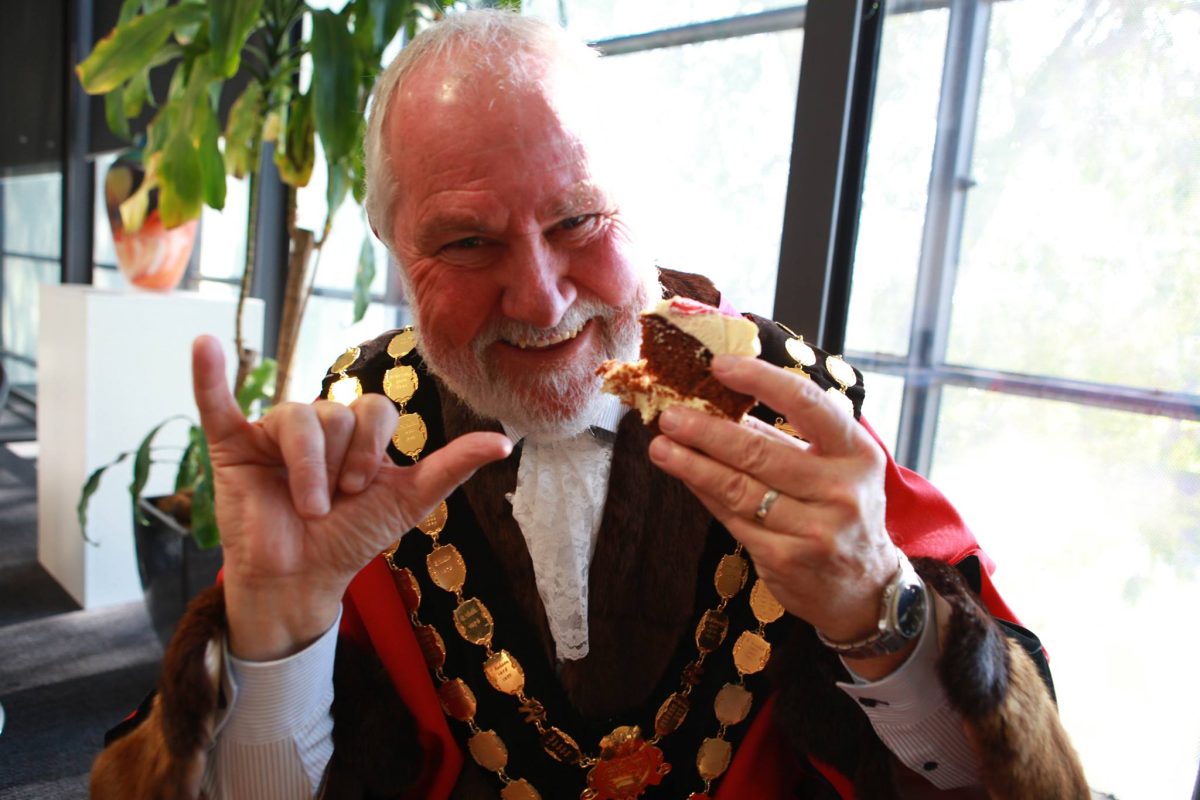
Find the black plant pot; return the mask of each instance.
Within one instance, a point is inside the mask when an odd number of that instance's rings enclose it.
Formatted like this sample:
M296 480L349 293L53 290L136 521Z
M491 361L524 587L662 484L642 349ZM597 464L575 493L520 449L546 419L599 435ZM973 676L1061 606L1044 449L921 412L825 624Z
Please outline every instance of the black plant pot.
M135 541L139 572L144 592L144 600L156 634L165 648L190 599L214 582L222 562L222 551L220 546L205 550L199 548L185 527L153 504L153 498L142 498L139 504L146 522L135 519Z

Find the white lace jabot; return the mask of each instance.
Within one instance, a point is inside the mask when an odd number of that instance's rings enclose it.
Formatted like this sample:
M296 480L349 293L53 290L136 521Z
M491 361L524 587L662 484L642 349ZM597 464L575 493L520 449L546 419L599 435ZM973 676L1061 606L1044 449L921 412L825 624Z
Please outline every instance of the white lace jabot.
M613 449L609 440L586 431L572 438L554 441L526 438L522 446L516 488L512 496L513 514L523 534L533 564L535 579L560 660L578 660L588 655L588 576L606 498ZM607 397L613 402L605 404L594 427L613 433L626 410L615 397ZM521 438L518 432L505 423L505 433L515 441Z

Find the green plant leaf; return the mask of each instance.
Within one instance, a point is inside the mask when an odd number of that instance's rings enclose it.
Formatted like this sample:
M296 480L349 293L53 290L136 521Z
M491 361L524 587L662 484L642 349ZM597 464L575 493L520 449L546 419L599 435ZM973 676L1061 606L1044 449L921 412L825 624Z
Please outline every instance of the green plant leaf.
M142 6L142 0L124 0L121 7L117 23L117 27L125 24L135 17Z
M123 114L128 119L136 118L140 113L147 101L152 101L151 87L149 81L149 67L134 75L125 86L123 92Z
M327 161L327 188L326 199L327 207L326 216L327 222L332 220L333 216L344 200L350 188L351 179L344 164L339 162Z
M140 522L144 522L145 518L140 509L139 503L141 496L149 477L149 471L151 463L151 451L154 439L164 426L173 421L187 418L179 415L168 418L152 428L137 448L133 468L133 479L129 487L129 491L131 496L135 517Z
M353 319L354 324L361 321L370 303L370 288L376 274L375 254L370 233L363 237L354 284L353 297L354 314Z
M228 78L232 77L237 71L240 61L240 54L251 30L259 18L263 0L209 0L209 25L210 57L215 74Z
M191 137L183 126L177 126L165 143L159 168L159 210L163 225L170 229L200 216L204 197L204 178L199 154L193 145Z
M225 202L226 186L226 176L225 163L219 148L219 133L216 116L206 104L201 106L204 124L197 150L201 169L204 191L204 203L216 210L222 210Z
M376 60L380 58L384 50L412 14L413 10L412 0L368 0L369 10L374 22L373 30L374 38L374 56Z
M80 499L77 504L76 511L82 537L88 544L97 545L100 543L87 536L87 510L92 497L98 489L102 475L110 468L117 465L133 454L133 451L126 451L121 453L111 462L94 470L86 481L81 491Z
M195 447L197 461L200 466L199 475L196 481L192 505L192 535L200 549L207 549L219 545L219 533L215 512L215 486L210 455L206 436L201 428L194 426L191 431L191 440Z
M311 177L315 161L315 145L312 91L294 98L291 102L285 127L276 145L274 160L284 183L297 188L307 185Z
M273 397L275 380L277 372L277 363L274 359L264 358L248 375L242 387L237 394L237 402L243 414L249 418L254 403L261 400L266 400Z
M191 534L197 545L202 549L209 549L218 545L220 540L215 511L215 499L211 480L203 477L196 485L192 500L191 523Z
M360 120L358 101L360 65L353 38L343 19L327 10L312 12L312 38L313 76L312 89L316 127L329 162L336 162L348 155L352 149Z
M177 25L202 19L205 12L204 4L185 2L136 17L114 29L97 43L91 54L76 66L76 73L85 91L90 94L100 94L112 91L148 65L157 52L165 43Z
M195 456L196 450L195 444L192 440L192 431L197 426L192 426L192 430L189 430L189 443L185 448L179 462L174 487L176 493L193 487L199 471Z
M225 132L225 162L227 172L238 179L256 171L261 143L263 100L262 86L256 81L252 81L233 104L230 111Z
M106 121L111 132L118 137L128 141L131 137L130 129L125 111L125 91L121 86L104 95L104 104Z
M351 155L350 164L350 175L351 189L355 202L360 205L364 204L366 193L365 166L365 157L362 138L360 137Z

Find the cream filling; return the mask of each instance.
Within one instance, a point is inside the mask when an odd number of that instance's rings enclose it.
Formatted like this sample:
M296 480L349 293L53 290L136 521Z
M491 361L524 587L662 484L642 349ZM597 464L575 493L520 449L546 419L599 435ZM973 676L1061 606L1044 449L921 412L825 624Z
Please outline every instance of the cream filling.
M757 357L761 351L757 325L742 317L729 316L714 309L711 313L681 313L673 310L671 298L659 302L649 313L659 316L702 343L714 355L724 354Z

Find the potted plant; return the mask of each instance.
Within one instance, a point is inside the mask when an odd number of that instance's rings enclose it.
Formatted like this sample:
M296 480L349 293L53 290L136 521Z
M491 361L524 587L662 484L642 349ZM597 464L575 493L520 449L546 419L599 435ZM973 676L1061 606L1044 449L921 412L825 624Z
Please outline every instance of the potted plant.
M226 175L250 180L245 262L234 331L237 366L235 391L244 413L250 414L256 405L284 398L301 320L334 215L349 194L361 203L364 194L362 140L366 103L380 69L383 51L402 30L411 35L420 20L436 18L442 12L438 0L351 0L339 11L310 9L302 0L184 0L172 6L165 0L124 0L116 26L75 69L85 92L103 96L107 123L117 136L142 139L141 157L145 175L118 207L123 231L135 233L145 221L152 190L162 224L170 230L197 220L204 205L220 210L224 207ZM106 469L132 456L134 476L130 488L140 547L150 541L149 523L168 528L175 517L190 534L169 533L162 550L179 553L182 571L191 554L215 547L220 542L213 507L211 469L202 429L190 421L188 443L177 461L176 494L164 503L174 514L146 505L141 497L152 465L159 463L162 451L153 440L176 417L154 426L138 447L93 472L83 487L77 511L85 539L88 502ZM287 188L290 244L285 302L279 330L277 361L262 360L243 343L242 311L252 283L261 190L260 161L270 156ZM319 233L297 227L295 191L308 183L315 163L315 139L320 138L327 167L327 215ZM363 246L355 288L355 322L365 313L374 266L371 246ZM198 587L182 576L175 581L184 588L153 591L183 610L176 597L208 583L201 575ZM138 555L149 604L155 569L163 557ZM150 74L157 69L172 74L165 97L155 97ZM148 105L156 109L143 131L132 130L130 123ZM305 55L312 58L312 81L302 88L299 72ZM225 121L220 118L222 96L236 92ZM178 611L158 609L151 616L172 622Z

